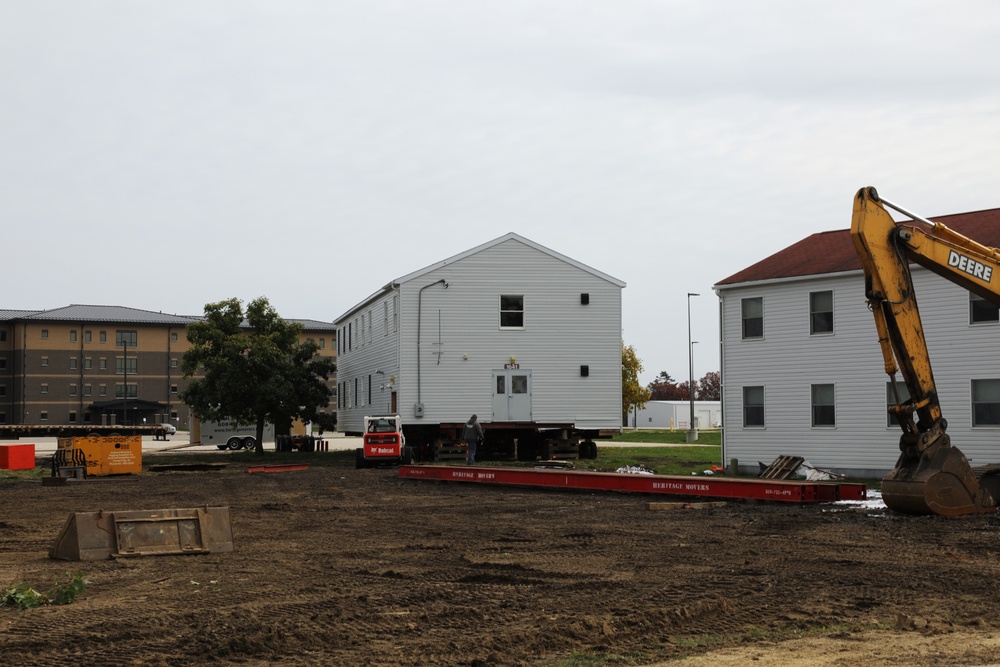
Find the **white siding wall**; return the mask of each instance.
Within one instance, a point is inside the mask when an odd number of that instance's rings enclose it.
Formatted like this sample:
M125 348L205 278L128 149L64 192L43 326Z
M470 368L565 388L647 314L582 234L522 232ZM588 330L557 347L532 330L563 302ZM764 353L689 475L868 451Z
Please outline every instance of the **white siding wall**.
M621 287L548 254L514 240L509 240L411 280L401 286L400 376L399 411L406 423L459 422L476 413L484 423L492 419L492 369L502 369L513 355L522 370L532 371L532 419L536 422L572 422L584 428L620 428L621 380ZM503 294L524 295L524 330L501 330L499 326L499 296ZM413 416L417 395L416 327L419 289L442 278L450 282L447 290L438 284L423 291L422 308L420 400L426 408L422 420ZM590 305L580 305L580 293L590 293ZM589 377L580 377L580 365L589 365ZM442 345L437 345L439 313Z
M725 412L725 459L738 458L743 469L772 461L778 455L801 455L817 467L878 475L892 468L898 455L899 427L886 425L885 388L887 382L872 316L865 303L862 274L854 274L720 289L723 347L723 401ZM971 379L1000 378L1000 324L969 324L968 292L922 269L915 268L914 279L939 394L953 444L960 448L974 465L1000 461L1000 428L971 427ZM834 334L809 335L809 292L829 289L834 291ZM836 397L836 427L811 427L811 383L835 383ZM758 296L764 298L764 339L741 340L741 298ZM742 387L761 384L765 389L765 428L743 428Z
M342 351L338 357L337 377L339 386L346 382L348 387L344 394L345 406L338 410L338 431L361 432L363 428L363 416L389 413L391 406L390 396L392 389L391 379L395 378L398 386L399 369L398 360L398 332L394 330L392 300L398 293L393 291L371 304L354 312L336 323L338 327L345 326L350 322L353 330L350 342L344 335ZM365 335L363 339L359 330L362 313L366 319L371 312L371 336ZM389 308L388 334L385 333L383 318L385 302ZM355 379L359 391L355 407ZM369 375L372 390L369 394ZM384 371L380 375L375 371Z

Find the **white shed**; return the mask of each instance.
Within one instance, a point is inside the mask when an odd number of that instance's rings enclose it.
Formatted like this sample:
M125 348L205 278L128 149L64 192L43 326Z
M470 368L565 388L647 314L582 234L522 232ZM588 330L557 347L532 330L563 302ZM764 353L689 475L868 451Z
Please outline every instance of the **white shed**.
M334 320L338 330L338 429L349 434L361 432L365 414L386 413L400 414L408 434L429 432L441 424L462 423L475 413L486 427L508 424L567 425L594 433L621 430L621 292L626 283L511 232L499 238L386 283L382 288Z
M867 308L863 273L847 229L814 234L717 283L714 288L721 301L722 372L724 417L724 460L738 459L741 470L751 471L781 455L803 456L814 466L864 477L878 477L892 469L899 455L900 428L891 422L887 409L891 395L871 311ZM952 443L966 454L973 466L1000 462L1000 316L996 307L921 267L912 266L912 273L943 413L947 419ZM1000 246L1000 209L934 218L968 237L991 246Z

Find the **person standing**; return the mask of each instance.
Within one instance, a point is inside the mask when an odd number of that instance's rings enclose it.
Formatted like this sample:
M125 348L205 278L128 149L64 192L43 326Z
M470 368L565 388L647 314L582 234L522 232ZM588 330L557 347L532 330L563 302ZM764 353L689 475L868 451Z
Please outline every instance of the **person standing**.
M478 422L477 415L473 414L465 425L462 437L467 446L467 465L475 465L475 456L477 445L481 443L483 439L483 430L481 426Z

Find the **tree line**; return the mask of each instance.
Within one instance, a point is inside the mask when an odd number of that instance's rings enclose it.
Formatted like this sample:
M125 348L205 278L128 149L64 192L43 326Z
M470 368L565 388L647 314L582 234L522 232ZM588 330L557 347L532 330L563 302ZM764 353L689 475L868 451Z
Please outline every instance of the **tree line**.
M632 345L626 345L622 342L622 414L626 416L633 407L641 409L651 400L690 400L692 393L696 400L721 400L721 377L719 372L709 372L691 386L690 381L678 382L664 370L648 385L642 386L639 380L639 375L644 369L641 361Z

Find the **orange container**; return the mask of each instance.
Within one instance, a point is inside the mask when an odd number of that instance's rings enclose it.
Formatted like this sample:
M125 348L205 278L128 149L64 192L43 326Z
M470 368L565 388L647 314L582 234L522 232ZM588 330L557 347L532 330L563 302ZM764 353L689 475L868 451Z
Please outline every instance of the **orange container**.
M0 446L0 469L11 470L26 470L35 468L35 444L4 444Z

